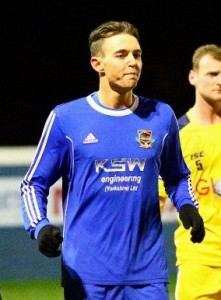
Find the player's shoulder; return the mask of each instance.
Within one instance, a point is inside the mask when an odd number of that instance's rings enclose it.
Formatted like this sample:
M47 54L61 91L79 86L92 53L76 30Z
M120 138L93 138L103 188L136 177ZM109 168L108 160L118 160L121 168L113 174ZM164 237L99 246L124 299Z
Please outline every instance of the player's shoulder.
M139 96L140 101L140 105L142 106L151 107L155 109L156 110L161 110L166 112L170 112L169 111L173 113L173 110L171 106L167 103L162 100L157 99L153 98L149 98L144 96Z
M66 101L66 102L61 103L54 107L54 109L53 109L56 114L64 114L71 113L77 109L81 106L86 102L86 97L80 97L82 98L78 98Z
M178 120L178 125L180 130L187 126L190 122L190 120L187 113L185 113L179 117Z

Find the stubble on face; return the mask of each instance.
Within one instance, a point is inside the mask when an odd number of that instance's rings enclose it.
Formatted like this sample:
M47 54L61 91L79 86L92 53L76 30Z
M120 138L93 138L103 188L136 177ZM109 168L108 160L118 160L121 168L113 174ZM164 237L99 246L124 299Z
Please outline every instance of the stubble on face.
M102 58L102 62L105 72L106 77L111 87L114 89L118 88L127 91L134 89L136 87L139 80L142 68L141 51L139 43L136 38L127 34L121 34L106 39L103 44L102 51L103 55Z
M221 61L217 60L212 57L208 55L206 55L200 60L198 69L196 72L197 79L195 87L196 87L196 92L206 101L210 103L221 103Z

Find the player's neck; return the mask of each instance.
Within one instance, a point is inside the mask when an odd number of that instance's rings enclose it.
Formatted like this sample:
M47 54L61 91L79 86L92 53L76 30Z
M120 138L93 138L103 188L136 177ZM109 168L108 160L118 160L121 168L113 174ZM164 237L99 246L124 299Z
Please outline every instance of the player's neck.
M114 91L109 91L107 92L103 90L99 90L98 93L99 100L104 106L115 109L121 109L129 107L133 104L133 95L132 91L129 92L124 94L120 94Z
M208 125L212 124L221 123L221 103L214 104L212 105L205 101L196 101L193 107L192 108L191 113L195 121L199 122L201 124Z

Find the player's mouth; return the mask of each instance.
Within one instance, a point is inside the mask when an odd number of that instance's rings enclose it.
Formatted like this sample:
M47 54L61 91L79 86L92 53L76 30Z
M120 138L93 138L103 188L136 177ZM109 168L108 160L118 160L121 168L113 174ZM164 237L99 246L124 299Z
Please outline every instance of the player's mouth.
M217 93L220 94L221 93L221 89L220 89L213 90Z
M136 73L127 73L125 74L124 75L124 76L134 78L138 78L138 74Z

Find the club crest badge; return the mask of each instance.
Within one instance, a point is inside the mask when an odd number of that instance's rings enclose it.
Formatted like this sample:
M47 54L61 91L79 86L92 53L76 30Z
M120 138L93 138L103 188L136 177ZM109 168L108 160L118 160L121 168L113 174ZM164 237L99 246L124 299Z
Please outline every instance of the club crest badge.
M152 138L152 131L150 130L139 130L137 131L138 137L137 135L136 139L138 143L139 141L140 147L145 148L147 149L152 148L152 144L156 141Z

